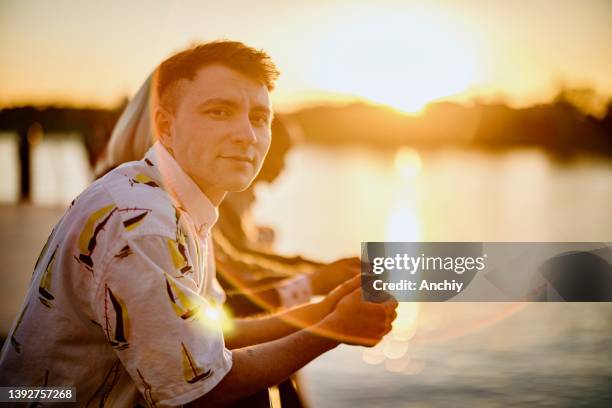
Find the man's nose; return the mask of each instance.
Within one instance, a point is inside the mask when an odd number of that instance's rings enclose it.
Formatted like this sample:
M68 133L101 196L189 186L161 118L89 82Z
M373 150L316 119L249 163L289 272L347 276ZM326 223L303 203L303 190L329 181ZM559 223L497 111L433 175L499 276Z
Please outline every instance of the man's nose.
M246 118L241 118L233 130L231 137L234 143L247 144L253 144L257 141L257 137L255 131L251 122L248 117Z

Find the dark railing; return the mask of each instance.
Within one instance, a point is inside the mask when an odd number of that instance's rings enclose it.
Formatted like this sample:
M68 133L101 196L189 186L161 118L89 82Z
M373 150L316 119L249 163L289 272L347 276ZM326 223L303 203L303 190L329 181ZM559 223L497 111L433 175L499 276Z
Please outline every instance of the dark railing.
M18 140L18 151L20 182L19 187L19 201L24 202L29 201L31 196L31 147L44 134L58 134L75 133L80 136L87 150L89 162L93 165L104 149L114 126L124 106L110 110L85 108L37 107L26 106L0 110L0 131L17 133Z

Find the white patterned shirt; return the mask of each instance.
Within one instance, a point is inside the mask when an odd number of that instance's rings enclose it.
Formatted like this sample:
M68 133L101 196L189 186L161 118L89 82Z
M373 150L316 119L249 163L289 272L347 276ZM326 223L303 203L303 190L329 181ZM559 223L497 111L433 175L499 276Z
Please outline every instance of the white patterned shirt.
M178 406L191 402L211 390L230 370L232 363L231 352L225 348L218 308L224 300L224 294L215 277L210 231L217 219L217 210L192 180L158 142L149 151L143 160L124 164L93 183L71 205L54 229L37 262L29 291L2 350L0 358L0 386L75 386L78 406L134 407L140 405L163 407Z

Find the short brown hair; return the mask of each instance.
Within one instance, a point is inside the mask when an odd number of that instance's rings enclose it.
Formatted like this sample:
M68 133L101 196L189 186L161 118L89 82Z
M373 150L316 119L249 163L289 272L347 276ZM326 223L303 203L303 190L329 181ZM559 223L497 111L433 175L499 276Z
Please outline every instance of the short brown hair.
M193 80L198 70L205 66L217 63L227 66L266 86L269 91L274 90L274 81L279 77L279 72L269 55L262 50L255 49L237 41L219 40L193 46L170 57L161 63L158 69L156 91L158 99L163 106L168 107L176 102L173 98L175 86L180 79L186 79Z

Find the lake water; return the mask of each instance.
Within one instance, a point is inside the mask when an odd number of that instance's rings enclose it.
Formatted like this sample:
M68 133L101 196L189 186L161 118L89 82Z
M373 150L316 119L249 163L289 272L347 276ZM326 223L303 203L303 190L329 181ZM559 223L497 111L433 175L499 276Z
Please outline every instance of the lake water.
M94 179L89 167L86 149L76 134L74 135L64 135L60 138L51 138L56 135L47 136L41 143L33 145L31 158L32 166L32 200L36 205L51 206L63 206L68 203L82 191ZM0 133L0 173L2 177L0 183L0 202L14 202L18 199L19 179L19 171L17 157L18 152L16 140L16 136L8 133Z
M450 150L419 152L407 147L396 151L374 151L356 147L337 149L304 145L291 151L286 170L274 185L257 187L256 220L276 229L278 251L289 254L298 253L324 260L358 254L361 241L612 241L612 162L583 158L569 164L556 163L538 150L518 150L496 155L482 152ZM307 394L315 407L482 406L612 406L612 304L467 304L403 303L393 330L377 348L340 347L309 364L302 373ZM64 205L91 180L83 148L74 140L44 140L34 153L34 201L40 205ZM0 201L13 201L17 190L14 145L7 137L0 139Z
M382 152L356 148L336 149L307 146L292 151L286 171L274 185L258 188L257 219L276 228L279 250L288 253L300 252L327 260L358 253L360 241L612 241L612 163L582 159L570 164L557 163L538 150L519 150L497 155L453 150L419 153L410 149ZM341 347L317 359L303 370L309 397L315 407L482 406L612 406L612 304L470 304L402 303L394 329L375 349Z

